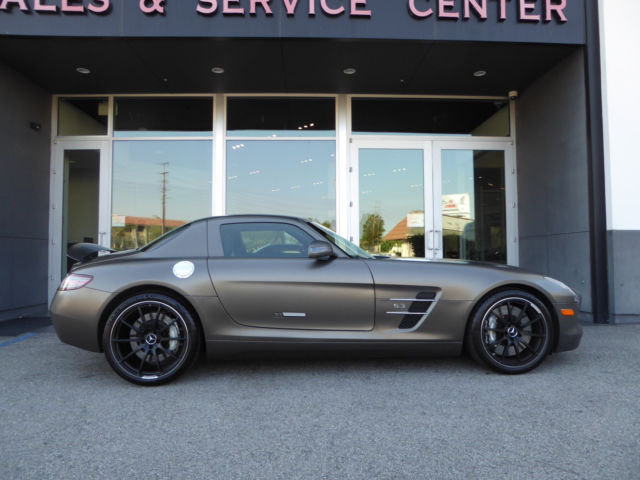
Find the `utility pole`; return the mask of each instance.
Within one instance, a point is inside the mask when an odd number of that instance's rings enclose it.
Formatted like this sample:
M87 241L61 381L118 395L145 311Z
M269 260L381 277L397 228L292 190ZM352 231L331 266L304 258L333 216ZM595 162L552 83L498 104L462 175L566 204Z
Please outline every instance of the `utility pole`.
M167 190L166 186L167 182L166 175L169 173L166 168L169 163L167 162L160 163L163 167L163 171L161 172L162 178L162 224L161 233L163 234L165 233L166 213L166 196Z

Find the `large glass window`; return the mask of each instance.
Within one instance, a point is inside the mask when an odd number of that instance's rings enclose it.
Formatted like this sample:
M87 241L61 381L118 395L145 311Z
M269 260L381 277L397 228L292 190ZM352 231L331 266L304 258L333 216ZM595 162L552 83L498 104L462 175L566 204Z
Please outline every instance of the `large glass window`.
M114 137L182 137L211 136L213 125L213 99L209 97L204 98L182 97L160 98L122 98L115 97Z
M286 141L254 140L228 140L227 145L227 214L265 213L297 216L313 220L335 230L336 214L336 188L335 141L304 140Z
M360 215L360 247L371 253L381 253L395 256L410 257L425 257L425 248L424 167L424 155L421 149L405 149L361 148L359 152L359 193Z
M112 234L111 239L112 248L119 250L137 248L146 244L166 232L193 220L211 215L212 183L212 141L200 140L173 141L151 140L147 141L115 141L113 147Z
M331 98L270 98L241 97L227 99L227 135L234 137L331 137L335 136L335 100Z
M380 98L353 98L352 103L352 129L354 134L395 134L406 135L410 134L425 135L429 134L438 135L498 136L509 136L510 130L508 100L491 101L475 100L428 99L404 98L400 99Z
M507 262L506 211L505 194L505 155L503 150L442 150L442 199L443 257L505 263Z
M60 98L58 104L58 135L63 136L77 136L100 135L106 135L108 128L108 101L107 97L101 98L72 97L68 98Z

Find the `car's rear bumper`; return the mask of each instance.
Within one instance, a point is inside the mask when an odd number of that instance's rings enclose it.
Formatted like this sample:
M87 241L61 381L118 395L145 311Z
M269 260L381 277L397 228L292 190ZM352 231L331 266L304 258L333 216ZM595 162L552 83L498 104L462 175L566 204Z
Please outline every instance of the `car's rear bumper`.
M568 304L560 304L556 305L556 309L558 318L558 337L554 351L557 352L567 351L576 349L579 345L582 337L583 331L582 327L578 319L579 303L572 303ZM568 316L562 314L562 309L571 309L574 311L574 315Z
M109 298L110 293L85 287L78 290L57 292L51 306L52 321L59 339L63 342L89 351L100 352L101 348L99 341L98 328L100 313Z

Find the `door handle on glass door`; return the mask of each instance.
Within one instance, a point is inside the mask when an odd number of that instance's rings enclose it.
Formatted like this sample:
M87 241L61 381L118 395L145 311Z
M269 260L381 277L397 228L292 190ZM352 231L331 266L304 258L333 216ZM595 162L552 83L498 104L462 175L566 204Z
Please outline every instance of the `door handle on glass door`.
M441 250L442 246L441 235L442 235L442 231L437 230L435 231L434 232L434 250L436 251Z
M434 250L434 242L433 238L434 236L434 232L435 231L431 230L427 232L427 249L430 250Z

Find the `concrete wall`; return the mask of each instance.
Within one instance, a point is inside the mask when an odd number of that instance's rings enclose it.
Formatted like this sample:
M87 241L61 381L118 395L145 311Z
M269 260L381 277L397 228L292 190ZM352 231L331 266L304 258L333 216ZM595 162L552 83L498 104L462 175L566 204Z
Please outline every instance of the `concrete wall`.
M47 313L48 227L51 99L50 95L5 65L0 64L0 313L0 320L25 315ZM30 128L30 122L37 122L42 126L38 132Z
M607 206L609 293L611 320L615 323L640 323L640 226L640 197L638 184L640 177L640 155L638 151L638 117L640 113L640 92L637 81L640 71L640 60L635 52L640 44L640 32L635 24L640 14L640 2L636 0L618 0L617 2L599 1L604 138L604 146Z
M525 268L552 276L566 283L581 294L583 317L591 318L591 284L589 222L588 155L585 80L583 51L577 51L546 74L523 92L517 102L517 144L520 264Z

